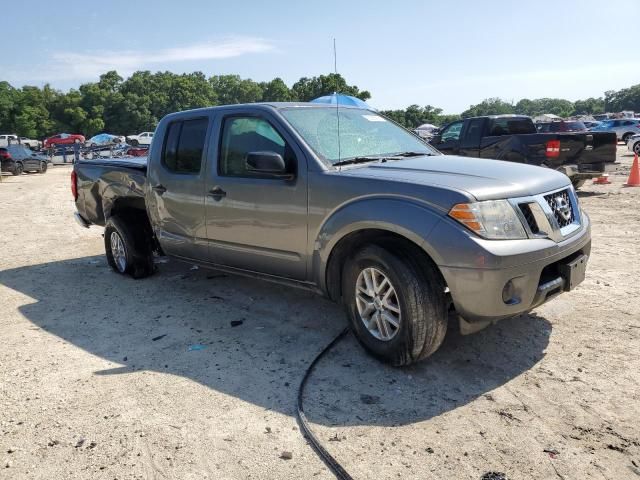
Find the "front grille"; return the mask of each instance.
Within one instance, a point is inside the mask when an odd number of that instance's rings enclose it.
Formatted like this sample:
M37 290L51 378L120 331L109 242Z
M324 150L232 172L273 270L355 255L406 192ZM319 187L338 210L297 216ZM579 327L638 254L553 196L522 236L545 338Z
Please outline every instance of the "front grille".
M520 203L519 207L530 229L531 233L535 234L539 233L539 227L534 216L529 203Z
M572 224L575 220L575 215L569 193L568 189L546 195L544 197L551 210L560 228L562 228Z

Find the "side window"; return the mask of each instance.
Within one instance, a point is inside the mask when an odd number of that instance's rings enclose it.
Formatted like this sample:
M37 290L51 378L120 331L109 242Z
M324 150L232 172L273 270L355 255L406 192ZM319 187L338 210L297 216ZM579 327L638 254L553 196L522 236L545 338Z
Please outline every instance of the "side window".
M459 140L459 139L463 124L463 122L457 122L450 125L442 132L441 137L442 142L453 140Z
M483 119L477 119L469 121L467 128L461 147L468 148L478 148L480 143L482 133L482 129L484 121Z
M173 122L169 126L166 134L162 157L162 163L169 170L175 173L192 174L196 174L200 172L205 141L208 124L208 119L197 119Z
M273 152L282 156L289 172L294 173L296 168L296 160L292 149L268 121L255 117L229 117L224 120L219 158L219 174L227 176L245 176L250 177L255 175L247 170L246 159L249 152Z

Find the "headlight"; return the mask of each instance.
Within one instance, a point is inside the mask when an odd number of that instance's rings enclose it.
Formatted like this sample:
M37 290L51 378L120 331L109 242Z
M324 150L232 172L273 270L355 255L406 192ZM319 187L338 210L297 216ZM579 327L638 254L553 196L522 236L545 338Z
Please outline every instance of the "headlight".
M510 203L506 200L492 200L479 202L458 204L453 206L448 215L453 218L477 234L488 239L523 239L528 237L517 215Z

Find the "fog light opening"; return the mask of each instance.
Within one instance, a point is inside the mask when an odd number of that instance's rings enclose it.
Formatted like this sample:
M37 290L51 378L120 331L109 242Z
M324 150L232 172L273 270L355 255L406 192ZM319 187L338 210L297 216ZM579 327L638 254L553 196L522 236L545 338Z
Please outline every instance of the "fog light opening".
M521 300L517 295L516 289L514 284L512 280L509 280L505 285L502 292L502 298L504 303L508 305L512 305L519 304Z

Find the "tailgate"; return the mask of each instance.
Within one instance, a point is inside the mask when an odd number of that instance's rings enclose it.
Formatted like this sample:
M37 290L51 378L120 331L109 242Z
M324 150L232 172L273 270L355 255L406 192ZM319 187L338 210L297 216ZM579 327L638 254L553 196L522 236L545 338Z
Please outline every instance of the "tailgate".
M617 143L616 134L612 132L578 132L574 133L557 133L557 138L560 142L560 158L563 164L576 164L581 172L600 172L604 171L604 163L615 163Z

